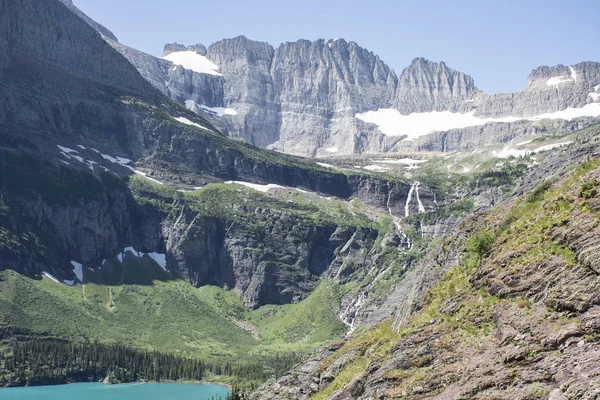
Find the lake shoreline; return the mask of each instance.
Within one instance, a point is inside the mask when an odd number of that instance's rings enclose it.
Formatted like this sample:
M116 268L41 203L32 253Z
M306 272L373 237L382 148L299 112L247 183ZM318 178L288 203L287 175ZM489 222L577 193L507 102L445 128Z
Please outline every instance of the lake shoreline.
M0 386L0 389L11 388L39 387L50 386L62 386L83 383L102 383L103 385L110 386L127 385L139 383L148 384L178 384L201 385L210 385L223 387L230 391L232 390L232 386L226 383L202 381L192 381L188 380L182 381L136 381L126 382L108 383L103 380L93 380L91 381L87 380L85 381L69 381L65 382L61 381L50 382L50 381L39 384L31 384L27 383L23 385Z
M104 400L108 398L115 400L136 400L140 399L151 400L160 400L166 398L174 400L187 400L191 398L202 400L208 400L213 399L224 400L232 393L226 386L218 384L183 382L134 382L110 385L105 385L100 382L77 382L65 384L33 386L11 387L0 389L1 399L6 400L37 400L41 399L50 400Z

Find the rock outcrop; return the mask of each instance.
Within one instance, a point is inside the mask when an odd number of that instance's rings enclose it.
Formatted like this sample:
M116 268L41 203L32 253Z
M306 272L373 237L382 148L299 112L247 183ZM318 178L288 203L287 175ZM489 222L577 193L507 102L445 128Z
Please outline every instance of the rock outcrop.
M466 219L451 236L447 237L398 283L392 297L397 307L390 325L380 325L361 335L324 347L281 378L269 381L252 394L251 399L307 399L320 392L323 398L338 399L407 398L412 399L483 398L546 398L566 399L595 398L598 388L592 372L598 370L599 299L598 294L598 219L596 213L600 200L596 189L600 178L598 128L579 135L575 145L550 154L522 180L509 200L492 209L481 209ZM487 235L496 242L488 248L481 239ZM574 170L572 164L587 163ZM474 253L481 254L469 261Z

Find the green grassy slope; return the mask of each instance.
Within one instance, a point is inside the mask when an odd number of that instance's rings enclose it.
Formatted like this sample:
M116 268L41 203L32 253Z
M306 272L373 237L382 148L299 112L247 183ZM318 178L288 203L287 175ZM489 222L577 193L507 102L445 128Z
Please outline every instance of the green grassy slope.
M0 273L0 325L28 332L35 335L46 335L76 341L97 341L105 343L119 343L134 347L188 353L209 359L236 360L239 356L258 351L304 350L313 348L344 333L345 327L336 316L339 293L337 285L325 280L313 293L300 303L282 306L266 306L254 311L247 311L235 293L209 286L198 289L181 280L155 280L150 284L127 284L116 286L93 283L71 286L57 283L46 277L40 280L31 279L8 270ZM143 263L127 259L124 265L127 274L141 268ZM92 272L86 269L85 274L91 278Z

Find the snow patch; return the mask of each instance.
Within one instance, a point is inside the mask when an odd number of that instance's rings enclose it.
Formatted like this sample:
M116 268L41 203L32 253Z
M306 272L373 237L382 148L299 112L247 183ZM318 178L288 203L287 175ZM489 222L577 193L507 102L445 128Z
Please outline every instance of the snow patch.
M325 151L332 153L334 153L339 152L339 148L337 147L329 147L331 148L326 148Z
M383 172L389 170L389 168L386 168L379 165L367 165L369 166L364 166L363 169L371 171Z
M594 92L588 94L588 96L592 98L594 101L598 101L599 97L600 99L600 94L598 93L592 93Z
M316 162L317 165L328 168L336 168L335 166L328 164L324 163Z
M62 283L59 280L49 273L47 272L42 272L42 275L46 276L48 278L53 281L57 283Z
M559 77L553 77L549 79L548 80L546 83L547 86L552 86L557 87L562 84L565 83L572 81L572 79L571 78Z
M205 57L193 51L182 51L171 53L162 58L169 61L176 65L179 65L186 69L191 70L195 72L219 76L223 76L218 71L219 67Z
M136 257L140 257L144 254L143 253L137 252L134 248L134 247L129 246L131 247L126 247L123 252L124 253L130 252L136 256Z
M405 116L395 109L380 109L377 111L372 111L356 114L356 118L365 122L376 124L381 132L389 136L408 136L403 140L410 140L435 132L439 132L472 126L484 125L489 122L514 122L519 118L510 117L494 119L484 119L473 116L475 111L463 114L446 111L439 112L413 113Z
M168 271L166 258L166 254L154 252L149 253L145 253L137 251L133 246L127 246L122 252L117 255L118 260L123 264L125 254L129 253L137 258L141 258L145 255L147 255L155 262L166 272ZM102 264L104 266L105 259Z
M566 141L568 142L563 142L552 144L547 145L539 147L532 152L536 153L546 151L561 147L572 143L572 141Z
M76 283L75 282L74 280L65 280L67 279L63 280L63 283L67 284L68 286L72 286Z
M197 123L193 122L187 118L183 117L174 117L175 120L186 125L193 126L197 127L204 130L210 131L208 128L204 127Z
M189 193L194 192L194 191L202 188L203 187L194 187L193 190L177 189L178 192Z
M164 183L157 180L153 178L148 176L149 175L141 171L133 169L134 173L142 176L147 179L160 185L163 185Z
M392 164L396 164L411 165L423 163L427 162L427 160L419 160L407 158L402 158L404 159L389 159L377 160L375 161L379 163Z
M82 157L75 155L71 155L71 157L75 159L81 163L85 163L84 159Z
M74 267L73 270L74 273L80 282L83 282L83 275L82 264L79 263L75 261L70 261L71 265Z
M600 117L600 103L592 103L580 108L569 108L557 112L542 114L530 117L479 118L474 115L474 111L467 113L454 113L449 111L417 113L405 115L394 109L383 109L356 114L355 118L367 123L374 123L383 134L390 136L408 136L403 140L411 140L435 132L441 132L474 126L481 126L491 122L508 123L521 120L536 121L544 119L559 119L570 120L581 117Z
M516 146L520 146L528 144L532 142L534 140L526 140L528 141L521 142L516 144Z
M572 143L572 141L566 141L568 142L563 142L546 145L537 148L532 150L521 150L513 149L506 147L499 152L494 152L492 153L495 157L500 158L508 158L512 156L516 158L523 157L533 154L554 149L560 147L567 145Z
M224 183L227 184L236 184L245 186L261 192L266 192L271 189L280 188L284 188L286 187L276 184L257 184L248 182L240 181L228 181Z
M133 161L124 157L114 157L106 154L100 153L103 158L109 161L120 165L130 170L136 174L140 175L158 184L163 185L164 183L157 180L148 176L148 174L141 171L135 169L129 165L127 165ZM109 170L103 167L108 173Z
M166 255L161 253L151 252L152 253L148 253L148 256L152 258L166 273L167 270L167 266Z
M76 153L78 153L78 151L70 148L58 145L57 146L61 152L69 154Z

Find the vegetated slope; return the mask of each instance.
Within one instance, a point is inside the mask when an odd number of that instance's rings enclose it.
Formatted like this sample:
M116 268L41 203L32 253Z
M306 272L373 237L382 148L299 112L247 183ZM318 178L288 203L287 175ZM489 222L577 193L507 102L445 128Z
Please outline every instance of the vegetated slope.
M373 267L378 254L407 244L398 231L382 228L377 216L401 211L411 183L376 174L347 171L264 150L226 138L204 120L160 94L89 25L58 1L6 0L1 3L0 66L0 188L1 338L117 342L140 348L179 351L208 359L258 361L280 351L304 351L341 335L346 327L338 317L341 296L354 286ZM214 184L226 180L279 184L287 199L232 184ZM348 200L359 197L373 213L353 207ZM423 193L424 206L433 208L432 193Z
M577 146L550 155L524 179L512 200L487 210L481 210L463 222L457 232L443 241L418 267L408 279L412 287L402 298L405 305L398 310L394 319L349 340L326 347L282 378L270 382L256 392L253 398L336 399L401 398L428 399L465 398L488 399L543 398L570 399L595 398L598 390L596 376L599 349L597 339L600 300L598 296L598 246L600 165L597 130L580 134Z

